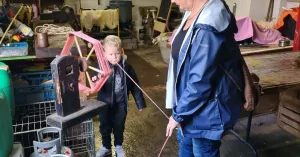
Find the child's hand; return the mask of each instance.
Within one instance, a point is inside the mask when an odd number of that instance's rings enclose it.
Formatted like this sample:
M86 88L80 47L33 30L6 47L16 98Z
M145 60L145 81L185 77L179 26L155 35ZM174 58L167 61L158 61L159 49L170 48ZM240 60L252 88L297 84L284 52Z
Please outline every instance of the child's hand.
M101 78L102 77L101 74L98 74L98 76L93 76L92 78L92 82L98 81L100 77Z
M97 76L93 76L92 79L93 83L94 82L98 80L98 77Z

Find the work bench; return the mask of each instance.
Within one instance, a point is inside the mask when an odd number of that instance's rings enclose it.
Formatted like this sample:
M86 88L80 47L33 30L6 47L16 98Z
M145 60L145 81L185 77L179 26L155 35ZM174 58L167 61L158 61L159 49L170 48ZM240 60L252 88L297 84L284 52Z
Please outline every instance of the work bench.
M292 52L291 47L287 47L280 50L274 51L270 51L266 48L257 50L248 50L244 48L240 49L249 68L250 72L257 74L259 76L261 85L263 90L262 96L255 110L248 113L248 121L245 140L243 139L237 134L232 130L233 134L252 149L257 156L256 150L248 143L250 135L251 126L252 120L254 114L265 114L268 112L274 112L278 110L279 102L279 94L287 89L295 86L300 85L300 52ZM265 110L272 107L272 110L267 111Z

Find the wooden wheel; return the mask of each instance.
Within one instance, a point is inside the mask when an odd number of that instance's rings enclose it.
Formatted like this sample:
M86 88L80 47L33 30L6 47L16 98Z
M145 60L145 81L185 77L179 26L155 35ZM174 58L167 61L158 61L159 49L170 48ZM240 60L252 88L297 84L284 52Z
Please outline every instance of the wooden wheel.
M81 32L73 32L71 33L70 33L68 38L61 53L61 55L73 55L70 51L74 43L75 43L79 56L78 62L80 66L80 71L85 73L88 80L88 82L89 86L85 86L84 84L79 83L79 91L81 91L87 94L92 94L98 92L108 78L110 73L110 69L107 61L104 59L103 54L103 48L100 41L97 40ZM80 38L86 41L91 44L91 49L89 53L88 52L86 57L82 52L77 38ZM94 52L95 53L97 58L97 62L99 66L99 68L93 67L89 65L89 61L91 56ZM90 70L97 73L100 78L94 83L89 73L88 74L88 70Z

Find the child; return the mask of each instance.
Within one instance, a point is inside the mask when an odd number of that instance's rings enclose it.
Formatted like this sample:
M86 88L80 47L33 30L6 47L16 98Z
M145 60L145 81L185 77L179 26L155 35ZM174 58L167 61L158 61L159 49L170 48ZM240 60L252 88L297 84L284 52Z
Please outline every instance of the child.
M137 83L139 82L134 70L126 61L126 56L121 56L121 41L119 37L110 35L105 38L103 42L104 50L104 56L108 61L113 71L111 75L101 89L98 94L98 100L107 103L103 108L99 115L100 127L100 131L102 138L102 142L103 146L97 153L96 157L103 157L108 156L112 154L111 149L111 135L113 132L114 138L114 144L116 148L116 153L117 157L126 157L122 147L123 139L123 135L128 105L128 99L129 91L131 92L135 100L137 107L140 111L146 107L145 101L142 93L136 86L116 64L121 65L125 70ZM92 80L95 81L97 77L93 77Z

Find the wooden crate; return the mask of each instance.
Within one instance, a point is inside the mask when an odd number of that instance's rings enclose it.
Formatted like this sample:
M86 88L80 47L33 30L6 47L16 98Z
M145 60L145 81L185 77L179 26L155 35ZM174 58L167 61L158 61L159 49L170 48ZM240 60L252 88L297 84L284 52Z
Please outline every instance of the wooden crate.
M300 138L300 86L299 86L287 90L287 91L280 93L280 104L278 113L278 117L277 122L280 127L290 133Z

